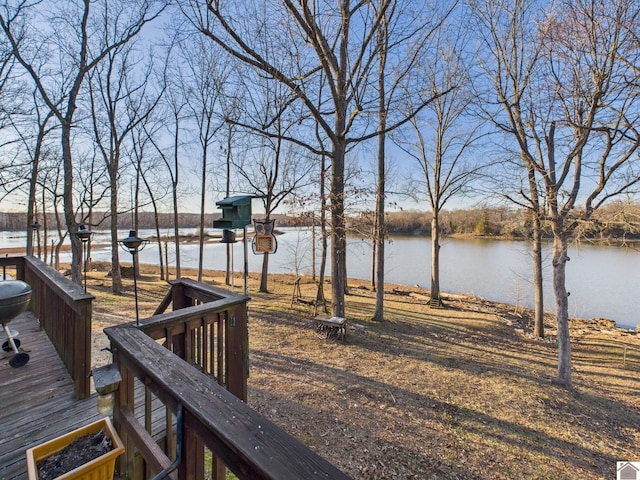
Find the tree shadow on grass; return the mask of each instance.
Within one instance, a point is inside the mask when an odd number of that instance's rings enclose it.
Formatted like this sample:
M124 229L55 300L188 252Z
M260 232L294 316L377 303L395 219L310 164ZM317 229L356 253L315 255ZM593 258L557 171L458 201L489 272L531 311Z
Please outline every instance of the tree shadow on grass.
M516 334L511 326L464 316L465 309L456 309L455 316L447 317L448 309L440 310L438 317L396 307L386 307L388 321L366 323L369 331L392 336L394 342L363 342L367 348L425 359L447 366L481 372L489 370L501 374L527 378L545 384L554 379L557 367L557 344ZM607 388L607 382L618 381L636 383L636 387L628 386L626 392L640 394L640 383L636 382L639 369L640 350L630 346L627 353L628 364L622 369L622 353L625 345L623 340L608 340L610 346L605 353L594 354L592 339L574 339L574 369L581 369L580 375L593 378L598 374L584 371L579 361L588 362L616 369L617 373L607 372L606 378L600 378L601 388ZM368 306L365 302L358 306L356 301L355 310L366 310ZM620 352L617 357L611 352L616 350ZM589 351L590 357L586 358L584 351ZM470 358L474 361L463 360Z
M443 401L433 396L404 389L390 383L356 374L347 370L333 367L320 363L264 351L252 352L253 366L274 375L286 376L294 383L298 381L306 384L309 389L319 389L323 392L322 403L330 410L329 405L344 404L347 410L350 401L367 404L367 411L360 411L359 415L376 417L381 409L375 405L388 405L392 395L394 408L411 412L412 417L423 419L427 423L437 423L443 428L433 434L445 442L441 434L451 432L452 444L439 446L454 460L444 466L453 473L459 465L455 462L466 455L480 455L475 449L498 443L508 445L507 452L496 446L495 455L504 455L507 462L511 456L516 468L519 456L540 458L561 459L561 464L571 464L571 473L578 475L580 471L611 478L615 473L616 457L511 421L506 421L470 408ZM429 431L415 431L409 426L399 435L396 447L403 448L402 435L429 435ZM465 431L464 438L479 438L477 445L461 443L454 433L459 430ZM591 406L594 400L589 396L583 396L575 399L577 409L582 405ZM306 415L318 415L326 419L327 412L320 406L316 412L305 408ZM300 389L296 389L300 403L309 401ZM548 389L556 389L558 396L565 396L567 391L548 385ZM469 472L468 478L482 477L482 472ZM436 462L442 465L442 459L448 456L441 453ZM592 428L597 435L599 427L595 424ZM385 418L381 416L379 423L384 426ZM329 413L340 418L339 411ZM495 477L503 477L506 472L502 471ZM520 465L524 469L530 468L525 465ZM619 441L628 440L620 437ZM500 468L511 468L504 465Z
M424 439L419 448L408 444L399 438L395 441L390 440L380 433L389 430L389 426L378 422L375 429L367 429L355 424L347 415L343 415L329 404L333 401L327 398L323 405L310 405L303 391L299 391L301 398L289 398L267 389L251 388L249 402L251 406L283 428L311 449L355 479L419 478L448 479L480 479L484 477L465 468L463 463L448 462L435 452L438 446L432 439ZM349 407L341 407L343 411Z
M624 429L640 429L637 411L624 404L590 392L568 391L551 383L556 365L556 353L554 345L517 336L508 326L464 316L464 312L457 312L457 318L448 319L446 313L438 318L399 308L392 307L387 310L392 320L384 322L365 322L367 334L348 333L346 343L334 342L346 368L336 368L336 359L324 359L321 352L317 359L305 359L259 350L251 355L256 367L270 371L275 375L299 375L299 382L323 385L327 401L347 401L355 395L371 403L366 415L377 412L375 404L389 403L390 395L398 405L428 419L436 419L449 430L462 429L465 437L478 437L484 439L470 448L469 455L477 455L476 450L500 442L509 445L508 449L526 456L550 458L555 462L567 463L592 474L613 477L616 459L606 451L627 452L631 441ZM575 430L613 444L602 448L590 448L588 441L571 442L535 428L535 423L498 418L484 410L469 407L437 397L425 390L416 392L365 373L359 375L348 365L350 357L365 362L372 358L383 358L390 355L400 359L407 357L425 364L432 364L450 371L461 371L473 382L498 379L498 386L525 381L540 404L527 414L554 423L580 426ZM254 313L266 322L272 322L294 328L314 328L311 316L260 311ZM634 380L633 372L619 374L624 380ZM371 305L361 305L360 310L365 313L371 310ZM496 455L505 455L503 447L496 447ZM348 392L342 399L334 391ZM518 464L517 454L513 454L513 463ZM464 453L464 446L457 445L457 449ZM431 391L436 392L439 386L433 385ZM363 357L363 350L370 352ZM452 469L455 462L448 462Z

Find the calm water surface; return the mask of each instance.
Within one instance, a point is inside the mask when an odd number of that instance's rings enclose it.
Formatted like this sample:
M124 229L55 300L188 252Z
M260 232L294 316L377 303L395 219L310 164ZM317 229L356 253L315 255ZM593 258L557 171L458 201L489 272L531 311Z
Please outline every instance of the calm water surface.
M466 239L444 239L441 248L441 290L445 292L476 295L488 299L528 307L532 307L530 246L527 242L498 240ZM639 324L638 301L640 290L640 253L623 247L583 245L571 247L569 254L571 259L567 266L567 289L571 294L569 300L570 316L586 318L601 317L615 320L621 327L634 328ZM386 246L386 282L430 288L430 239L425 237L394 237ZM278 236L278 250L270 257L270 271L276 273L311 273L311 231L299 229L282 229L284 234ZM371 248L366 242L351 238L348 243L348 276L369 280L371 268ZM205 245L205 269L225 269L225 246L214 241ZM550 245L545 250L544 260L545 290L545 304L548 310L554 311L554 299L551 288ZM198 244L183 244L181 248L181 262L184 267L198 267ZM25 246L24 234L13 232L0 232L0 247ZM158 252L155 244L149 244L140 254L140 263L158 264ZM240 242L234 245L234 271L243 271L243 246ZM253 254L249 245L249 271L260 271L262 258ZM94 260L110 260L109 248L94 248L91 255ZM95 232L94 243L109 242L109 236L105 233ZM152 231L142 231L138 233L143 239L152 235ZM129 255L122 251L121 261L127 262ZM169 263L175 262L175 255L170 250ZM128 231L119 232L119 238L126 238ZM195 230L184 229L185 234Z

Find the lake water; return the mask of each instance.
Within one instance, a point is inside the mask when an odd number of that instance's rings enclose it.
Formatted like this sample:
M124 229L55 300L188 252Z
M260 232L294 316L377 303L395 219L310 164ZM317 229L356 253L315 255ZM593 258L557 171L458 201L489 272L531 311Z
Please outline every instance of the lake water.
M469 239L443 239L441 250L441 290L445 292L476 295L491 300L528 307L532 306L530 245L526 242L501 240ZM585 318L602 317L615 320L620 327L635 328L640 322L638 299L640 291L640 252L623 247L583 245L570 248L569 255L571 259L567 266L567 289L571 294L569 300L570 316ZM394 237L386 246L386 282L430 288L430 239L425 237ZM270 258L270 273L311 273L311 232L305 229L279 229L285 233L277 237L278 249ZM351 238L348 243L347 275L355 278L370 279L371 263L371 248L366 242ZM225 246L215 241L206 244L204 266L208 269L224 270L225 266ZM551 289L550 244L544 254L545 303L547 310L554 311L554 299ZM182 267L198 267L198 245L193 243L180 246ZM18 232L0 232L0 247L25 246L25 235ZM158 252L155 244L149 244L139 255L140 263L157 264ZM243 268L243 243L239 242L234 245L234 270L240 272ZM260 272L262 257L253 254L249 245L248 263L250 272ZM92 254L94 260L110 261L110 249L93 247ZM104 232L95 232L93 243L109 243L109 235ZM143 238L153 235L152 231L142 231L138 234ZM123 251L120 261L127 262L129 255ZM128 230L119 232L119 239L128 236ZM174 262L174 253L169 251L169 263ZM192 233L196 230L183 229L182 233ZM70 260L67 255L62 261Z

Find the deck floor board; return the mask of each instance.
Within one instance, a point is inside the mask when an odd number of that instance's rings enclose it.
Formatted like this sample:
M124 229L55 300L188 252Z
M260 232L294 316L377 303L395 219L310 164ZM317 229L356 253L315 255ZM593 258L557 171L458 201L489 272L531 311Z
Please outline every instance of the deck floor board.
M10 368L9 361L11 354L0 352L0 439L0 480L23 480L27 478L26 473L25 450L105 416L97 413L97 401L95 396L82 400L75 399L72 379L44 331L39 328L38 320L32 312L25 312L9 323L10 330L18 330L22 349L30 355L30 359L26 366L18 368ZM2 342L6 340L2 331Z

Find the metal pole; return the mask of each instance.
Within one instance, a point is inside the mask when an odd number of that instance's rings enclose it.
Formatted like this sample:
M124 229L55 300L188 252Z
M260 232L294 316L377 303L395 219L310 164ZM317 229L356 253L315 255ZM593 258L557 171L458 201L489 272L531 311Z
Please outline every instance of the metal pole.
M139 313L138 304L137 281L137 277L136 273L137 267L137 252L133 250L132 254L133 260L132 258L133 268L134 290L135 303L136 319L136 326L140 325L139 324Z
M87 291L87 241L83 239L82 241L83 251L83 260L84 280L84 286L85 294Z
M244 294L248 297L248 254L247 231L247 224L243 228L243 236L244 258Z

